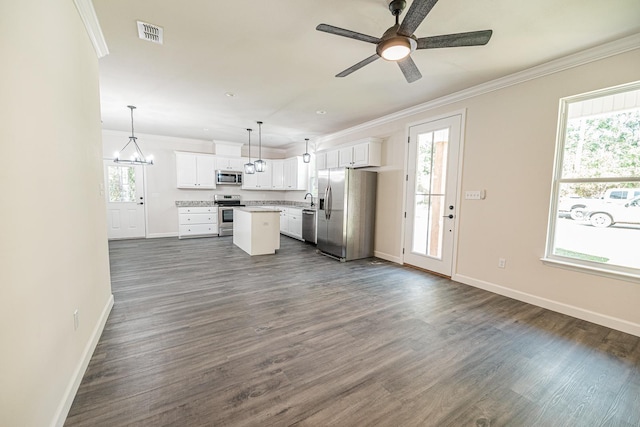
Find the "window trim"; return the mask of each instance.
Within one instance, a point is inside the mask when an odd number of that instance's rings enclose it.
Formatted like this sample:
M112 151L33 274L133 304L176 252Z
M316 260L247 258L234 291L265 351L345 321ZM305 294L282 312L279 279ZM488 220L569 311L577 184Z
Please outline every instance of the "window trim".
M600 97L632 91L640 89L640 80L630 83L577 95L561 98L559 102L559 110L553 173L551 189L551 196L545 250L545 255L540 259L544 264L553 266L607 277L636 282L640 282L640 269L604 264L553 254L556 225L558 218L559 191L561 184L572 183L610 182L614 183L621 182L640 182L640 176L630 177L582 178L562 178L562 167L564 158L567 124L568 106L573 103L579 102Z

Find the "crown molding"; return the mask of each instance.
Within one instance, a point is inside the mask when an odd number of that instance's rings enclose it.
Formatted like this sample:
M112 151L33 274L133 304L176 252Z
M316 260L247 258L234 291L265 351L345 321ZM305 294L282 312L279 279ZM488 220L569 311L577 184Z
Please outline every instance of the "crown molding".
M99 59L107 55L109 51L105 40L94 8L91 0L74 0L75 5L84 24L88 35L95 50L96 54Z
M388 123L436 108L495 91L562 71L640 48L640 32L633 35L567 56L518 72L433 100L348 128L334 133L322 136L316 139L320 144L380 125Z

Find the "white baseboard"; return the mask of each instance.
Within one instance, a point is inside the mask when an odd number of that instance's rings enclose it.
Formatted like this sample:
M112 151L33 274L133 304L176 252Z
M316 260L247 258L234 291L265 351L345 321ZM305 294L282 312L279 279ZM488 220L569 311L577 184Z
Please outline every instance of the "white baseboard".
M452 280L524 302L567 315L617 330L640 337L640 324L635 323L563 303L519 291L488 282L472 278L464 275L457 274L452 277Z
M377 251L374 251L374 256L388 261L400 264L402 264L402 261L400 257L395 256L385 253Z
M170 232L168 233L152 233L147 235L146 238L157 238L174 237L178 237L178 233L176 232Z
M52 426L61 427L63 426L81 382L96 347L114 303L114 298L111 294L92 333L78 364L66 389L55 416L51 424Z

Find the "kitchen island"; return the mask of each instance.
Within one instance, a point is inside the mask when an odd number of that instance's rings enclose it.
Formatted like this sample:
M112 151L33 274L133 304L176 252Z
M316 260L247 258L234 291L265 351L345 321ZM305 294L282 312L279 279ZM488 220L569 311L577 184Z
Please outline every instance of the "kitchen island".
M276 209L252 206L234 208L234 222L233 243L250 255L255 255L274 254L280 247L280 210Z

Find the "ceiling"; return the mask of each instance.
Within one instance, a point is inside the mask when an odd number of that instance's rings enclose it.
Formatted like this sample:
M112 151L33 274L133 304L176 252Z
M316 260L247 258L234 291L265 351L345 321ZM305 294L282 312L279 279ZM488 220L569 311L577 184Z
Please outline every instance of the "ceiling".
M126 106L135 104L135 132L197 139L247 142L246 128L257 130L256 120L263 121L262 144L269 147L289 148L294 144L304 145L304 139L328 134L592 47L640 32L640 2L636 0L440 0L415 32L417 37L490 29L494 35L486 46L414 51L412 57L424 77L411 84L407 83L397 65L383 60L376 61L344 78L335 78L336 74L375 53L375 45L316 31L317 24L324 23L378 37L394 23L385 0L272 0L266 1L244 0L92 0L110 53L99 61L103 129L130 131L130 113ZM138 39L136 23L138 19L164 28L164 45Z

